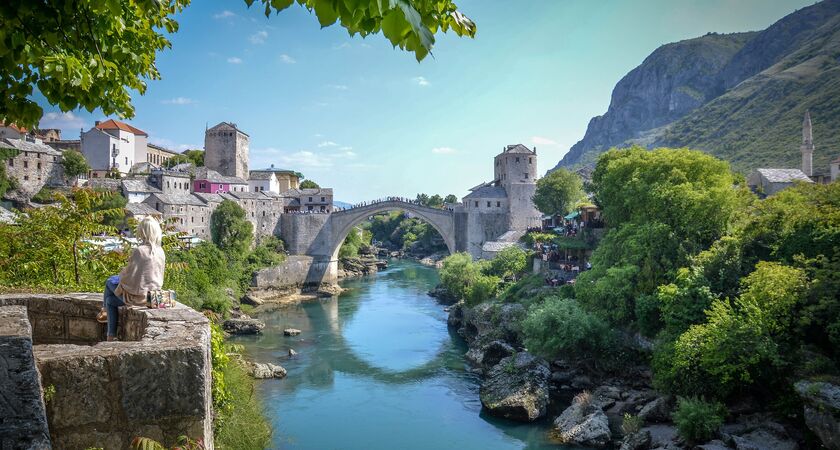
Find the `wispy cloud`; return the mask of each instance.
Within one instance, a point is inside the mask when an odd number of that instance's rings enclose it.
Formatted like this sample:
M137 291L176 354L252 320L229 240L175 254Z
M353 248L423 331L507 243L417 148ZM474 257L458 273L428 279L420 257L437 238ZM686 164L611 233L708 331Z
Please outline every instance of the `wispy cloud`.
M161 101L162 104L179 105L186 105L195 103L196 102L192 99L184 97L177 97L173 98L164 100Z
M334 147L338 146L338 144L332 141L324 141L318 144L319 149L320 148L327 147Z
M347 49L351 47L351 44L348 42L344 42L337 44L333 45L333 50L338 50Z
M412 81L418 85L423 87L430 86L431 83L424 77L423 76L420 76L412 78Z
M557 142L549 138L538 136L535 136L531 137L531 142L536 145L552 146L556 146L559 145Z
M353 147L349 146L344 146L340 148L340 150L345 151L349 151L353 149Z
M340 90L344 91L349 89L350 88L346 85L340 84L330 84L326 87L336 90Z
M432 149L432 153L445 155L446 154L451 154L456 153L456 149L449 147L436 147Z
M87 127L86 121L80 117L76 116L73 112L47 112L42 118L39 123L39 128L77 129Z
M264 30L262 30L255 33L249 37L250 42L257 45L265 43L268 37L268 32Z
M236 14L229 10L225 10L219 13L218 13L213 16L216 19L222 19L231 18L237 16Z
M240 64L244 61L241 58L237 57L229 57L228 59L227 57L227 62L231 64Z
M297 61L292 57L287 54L281 54L279 57L280 62L284 63L285 64L295 64Z
M202 146L195 144L183 144L185 143L179 144L176 143L170 139L152 136L149 137L149 142L156 145L172 150L179 152L183 152L184 150L197 149L201 149Z

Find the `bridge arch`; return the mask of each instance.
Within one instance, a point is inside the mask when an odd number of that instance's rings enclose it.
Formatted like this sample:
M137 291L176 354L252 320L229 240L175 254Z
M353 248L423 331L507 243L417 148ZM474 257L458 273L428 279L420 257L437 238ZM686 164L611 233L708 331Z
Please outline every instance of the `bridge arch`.
M404 211L412 214L432 226L442 237L451 255L456 252L456 242L454 218L453 212L447 209L432 208L413 203L396 200L386 200L344 210L333 212L330 217L331 227L331 237L329 245L331 260L336 261L342 244L352 229L372 216L383 212L396 211Z

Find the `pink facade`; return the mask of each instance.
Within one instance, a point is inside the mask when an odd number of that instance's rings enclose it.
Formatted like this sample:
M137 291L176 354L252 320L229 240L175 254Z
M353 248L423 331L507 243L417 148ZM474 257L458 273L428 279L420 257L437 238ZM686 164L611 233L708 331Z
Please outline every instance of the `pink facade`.
M224 183L213 182L206 180L194 180L193 185L193 192L206 193L220 193L225 192L225 193L230 191L230 184Z

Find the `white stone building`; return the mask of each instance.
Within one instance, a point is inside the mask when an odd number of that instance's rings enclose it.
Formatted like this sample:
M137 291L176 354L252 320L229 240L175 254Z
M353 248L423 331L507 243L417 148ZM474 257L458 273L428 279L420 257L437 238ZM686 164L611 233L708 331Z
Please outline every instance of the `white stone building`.
M275 174L270 171L251 171L248 181L249 187L251 192L268 192L279 193L280 191L278 180Z
M88 131L81 134L81 150L91 168L90 178L103 178L108 172L115 170L126 175L136 163L147 161L148 143L148 134L142 130L120 121L110 119L103 122L97 121L94 127Z

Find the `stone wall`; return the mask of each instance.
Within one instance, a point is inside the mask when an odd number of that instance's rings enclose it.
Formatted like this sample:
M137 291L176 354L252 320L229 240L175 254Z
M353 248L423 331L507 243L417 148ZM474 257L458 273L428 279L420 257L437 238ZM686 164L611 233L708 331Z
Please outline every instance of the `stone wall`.
M284 241L288 252L293 255L316 254L310 251L319 235L323 232L329 231L324 229L330 218L330 214L282 214L280 222L280 236ZM325 249L317 254L330 254L325 244ZM329 239L319 239L326 242Z
M209 449L213 447L209 320L183 304L173 309L157 310L122 308L120 316L119 342L101 342L105 326L94 321L101 304L101 294L47 295L16 294L0 296L0 306L13 305L26 308L32 326L33 356L41 375L41 385L56 392L46 404L46 414L53 447L72 449L95 447L110 449L127 449L133 437L146 436L171 445L180 435L203 439ZM0 327L7 321L0 318Z
M337 265L334 261L320 260L310 256L290 255L283 264L259 270L254 275L252 287L264 297L270 297L270 291L287 292L291 290L318 286L322 283L333 283L337 281Z
M50 447L49 433L40 380L33 356L32 331L26 315L26 308L22 306L2 306L0 310L0 449L41 449Z

